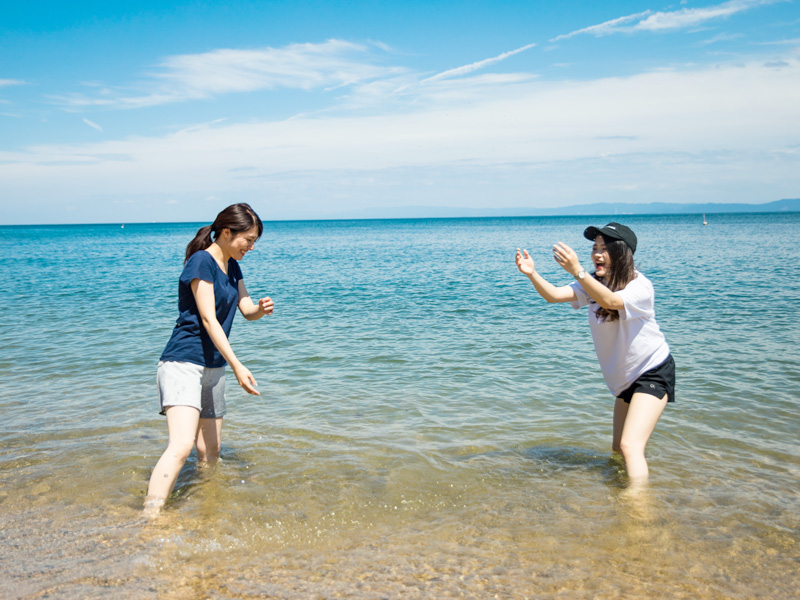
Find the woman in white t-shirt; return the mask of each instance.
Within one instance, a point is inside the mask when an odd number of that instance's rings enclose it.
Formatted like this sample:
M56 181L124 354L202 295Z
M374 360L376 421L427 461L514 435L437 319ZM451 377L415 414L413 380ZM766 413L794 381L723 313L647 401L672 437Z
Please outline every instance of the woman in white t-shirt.
M583 235L594 242L591 257L595 271L589 275L583 268L575 251L561 241L552 248L556 262L576 279L571 284L560 287L553 286L538 273L528 251L517 249L516 263L520 271L530 279L538 293L549 303L570 302L574 308L589 307L589 322L595 348L602 372L609 389L616 397L613 432L612 450L622 453L630 480L644 481L648 475L645 447L667 403L674 401L675 367L669 348L654 316L654 292L651 282L635 269L633 258L637 242L636 235L627 227L614 222L602 228L588 227Z

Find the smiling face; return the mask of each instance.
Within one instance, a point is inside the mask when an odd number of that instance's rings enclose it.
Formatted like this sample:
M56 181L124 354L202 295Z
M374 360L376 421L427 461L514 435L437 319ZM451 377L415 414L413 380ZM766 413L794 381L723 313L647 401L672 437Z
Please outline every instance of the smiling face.
M247 252L253 249L255 244L259 237L257 227L250 228L250 230L233 234L230 240L230 244L229 248L231 257L238 261L242 260Z
M597 277L602 278L608 276L611 266L611 261L604 238L600 235L598 235L595 240L592 250L592 259Z

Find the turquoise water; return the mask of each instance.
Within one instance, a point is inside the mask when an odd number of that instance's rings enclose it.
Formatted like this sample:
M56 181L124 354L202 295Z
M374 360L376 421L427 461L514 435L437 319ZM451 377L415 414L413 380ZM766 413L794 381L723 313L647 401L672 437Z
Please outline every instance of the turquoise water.
M0 440L0 598L406 598L793 598L800 584L800 455L798 446L800 213L752 215L711 215L705 228L698 216L660 216L298 222L267 223L263 238L241 264L251 294L272 296L276 314L253 323L236 318L232 346L259 381L262 397L247 396L230 380L221 464L201 470L191 458L179 479L173 501L160 519L146 526L138 518L149 475L166 442L166 427L155 406L155 365L177 316L176 295L183 251L198 224L0 227L5 266L0 335L0 405L6 426ZM677 403L668 407L647 449L652 479L645 494L630 494L621 463L610 454L612 400L599 374L584 311L544 303L513 264L517 246L529 248L540 271L557 284L570 281L551 258L550 246L561 239L589 260L583 227L620 219L639 234L638 266L655 285L657 316L678 364Z

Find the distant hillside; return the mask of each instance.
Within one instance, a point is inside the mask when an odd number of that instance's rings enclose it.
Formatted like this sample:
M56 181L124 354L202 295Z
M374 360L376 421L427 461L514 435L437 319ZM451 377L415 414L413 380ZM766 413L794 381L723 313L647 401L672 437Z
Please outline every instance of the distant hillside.
M643 204L619 203L600 203L565 207L558 209L545 209L537 214L561 215L622 214L696 214L770 212L800 212L800 198L787 199L761 204L715 203L692 204L686 203L668 203L658 202Z
M515 207L474 209L474 208L416 206L392 207L378 207L342 212L328 215L324 218L366 218L436 218L510 216L553 216L635 214L697 214L775 212L800 212L800 198L775 201L761 204L721 203L670 203L658 202L642 204L626 203L600 203L551 208L523 208Z

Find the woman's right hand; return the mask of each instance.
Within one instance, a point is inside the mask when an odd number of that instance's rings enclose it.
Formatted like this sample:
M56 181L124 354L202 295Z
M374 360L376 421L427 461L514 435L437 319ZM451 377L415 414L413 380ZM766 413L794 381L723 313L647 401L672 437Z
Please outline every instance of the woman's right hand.
M240 364L233 368L234 373L240 386L248 393L254 395L260 395L260 392L256 388L257 383L253 375L245 366L240 363Z
M527 250L521 251L518 247L516 254L516 263L519 271L528 276L532 275L535 271L535 265L533 260Z

